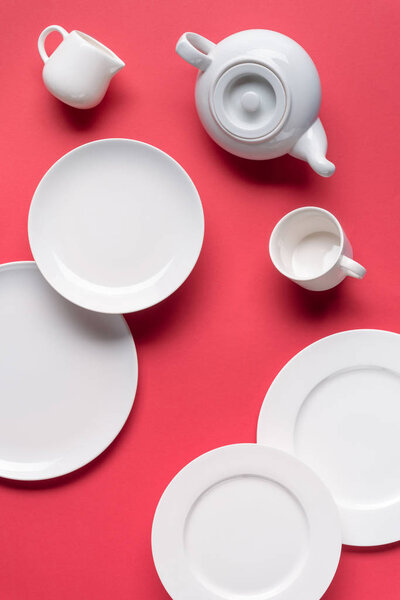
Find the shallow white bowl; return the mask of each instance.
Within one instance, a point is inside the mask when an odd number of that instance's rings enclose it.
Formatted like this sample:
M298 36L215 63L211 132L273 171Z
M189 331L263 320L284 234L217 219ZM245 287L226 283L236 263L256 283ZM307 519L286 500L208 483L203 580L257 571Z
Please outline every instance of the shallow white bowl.
M129 313L154 305L173 293L185 280L195 265L201 249L204 233L204 218L200 198L190 178L178 163L159 149L141 142L125 139L108 139L93 142L76 148L57 161L44 176L34 194L29 214L28 231L32 253L42 274L59 293L74 303L91 310L109 313Z

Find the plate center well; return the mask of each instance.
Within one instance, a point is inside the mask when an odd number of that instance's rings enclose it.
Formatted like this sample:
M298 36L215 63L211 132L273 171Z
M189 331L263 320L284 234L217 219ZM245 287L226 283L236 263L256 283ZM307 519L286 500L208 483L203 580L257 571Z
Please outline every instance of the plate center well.
M139 153L136 147L130 149L130 161L126 155L126 145L116 147L100 148L94 157L78 152L56 168L55 173L49 177L43 194L46 212L46 227L44 235L64 276L82 286L87 281L92 284L117 288L135 285L139 286L150 280L155 284L165 276L176 258L185 247L193 225L190 202L185 202L189 184L177 176L177 167L172 168L168 160L145 147ZM61 192L59 180L62 176L64 185Z
M400 499L400 376L393 371L378 367L366 366L336 372L313 388L305 400L298 415L295 428L295 446L297 456L317 472L332 492L337 503L344 507L352 508L373 509L389 505Z
M261 477L244 475L225 480L213 486L200 496L189 513L185 525L185 547L191 569L197 579L207 588L223 598L250 597L271 598L289 586L298 575L308 555L308 523L304 512L298 501L286 488L271 480Z

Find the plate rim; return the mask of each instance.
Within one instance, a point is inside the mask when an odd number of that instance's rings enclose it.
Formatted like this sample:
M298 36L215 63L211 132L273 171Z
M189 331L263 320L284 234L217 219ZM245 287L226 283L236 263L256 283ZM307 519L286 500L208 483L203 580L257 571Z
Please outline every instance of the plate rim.
M25 482L36 481L46 481L59 478L75 472L84 467L97 458L110 446L111 446L122 430L126 423L131 413L136 397L139 373L139 366L136 345L126 320L123 315L114 315L120 316L132 343L135 372L135 379L132 391L129 409L120 426L111 439L106 443L94 454L89 458L82 461L72 469L64 470L54 475L48 475L37 477L24 477L16 475L12 476L4 474L0 468L0 479ZM0 278L2 271L14 270L19 270L23 268L28 268L34 270L36 268L38 273L42 276L37 264L34 260L23 260L21 261L10 261L0 264ZM47 279L43 278L44 282L48 285ZM56 293L55 288L50 288ZM63 296L62 299L68 302Z
M165 300L179 289L185 282L191 274L197 263L204 243L205 227L205 220L203 207L199 193L193 181L185 169L181 166L179 162L163 150L149 143L129 138L117 137L110 137L93 140L75 147L64 154L53 163L42 176L33 194L29 208L27 230L28 228L28 238L31 251L37 265L44 278L58 293L71 302L81 307L94 312L113 314L125 313L126 314L132 313L152 307ZM31 243L35 235L33 232L32 217L34 206L37 203L40 191L50 173L57 168L71 155L82 149L110 142L127 142L136 146L149 148L157 154L161 155L182 174L194 192L193 197L200 212L201 220L200 240L199 247L195 250L193 263L182 281L172 288L173 289L159 299L148 303L136 304L134 308L121 304L118 309L108 307L100 302L99 304L92 304L89 302L80 303L66 295L65 291L61 291L51 278L48 277L47 270L40 266L37 260L38 251L34 249L35 243ZM100 299L106 298L108 294L103 294Z

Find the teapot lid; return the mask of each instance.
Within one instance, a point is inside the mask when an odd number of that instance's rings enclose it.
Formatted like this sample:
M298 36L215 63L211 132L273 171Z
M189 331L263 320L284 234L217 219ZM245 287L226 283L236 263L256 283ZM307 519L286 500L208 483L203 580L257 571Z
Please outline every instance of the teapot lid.
M223 72L217 80L210 94L210 105L215 118L222 128L231 135L243 139L256 141L272 134L283 121L283 117L288 111L289 99L281 79L270 69L257 62L245 62L232 66Z

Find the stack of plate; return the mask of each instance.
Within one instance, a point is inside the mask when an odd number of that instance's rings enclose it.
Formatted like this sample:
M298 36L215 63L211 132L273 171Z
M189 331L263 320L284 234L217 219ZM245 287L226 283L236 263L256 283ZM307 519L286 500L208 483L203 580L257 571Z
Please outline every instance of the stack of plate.
M203 211L197 191L185 171L165 153L149 145L131 140L102 140L79 147L63 157L49 170L40 183L32 200L28 226L31 248L36 262L12 263L0 266L0 326L2 334L0 349L0 476L24 480L44 479L65 474L86 464L106 448L116 436L127 419L134 400L138 376L138 366L134 342L121 313L136 311L158 303L177 289L190 273L200 253L204 231Z
M205 454L187 465L170 483L159 502L153 522L152 545L155 564L162 583L174 600L270 600L318 600L329 586L338 565L342 543L357 546L375 546L400 540L400 363L400 335L393 333L374 330L355 330L332 335L313 344L298 354L283 368L269 389L260 413L257 436L259 444L242 444L222 447Z

